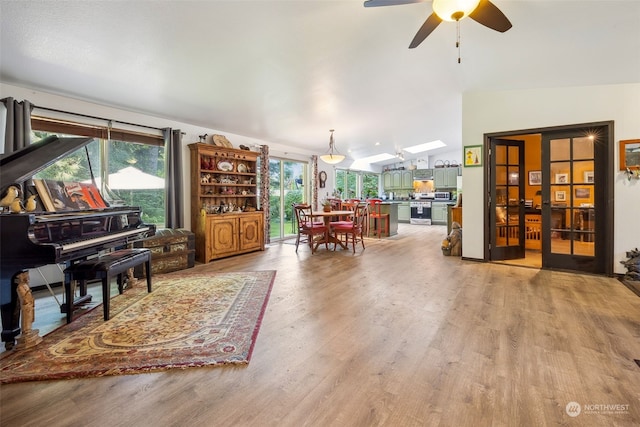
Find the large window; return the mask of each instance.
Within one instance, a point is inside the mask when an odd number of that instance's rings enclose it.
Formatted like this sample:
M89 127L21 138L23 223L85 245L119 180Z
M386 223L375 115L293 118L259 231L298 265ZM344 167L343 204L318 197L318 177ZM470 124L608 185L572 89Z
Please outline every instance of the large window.
M47 136L70 137L86 136L95 138L93 142L39 172L35 177L63 181L91 182L93 176L105 199L111 206L133 206L141 208L143 222L165 227L165 151L162 138L158 135L139 133L97 126L87 126L77 123L65 122L32 117L32 141L37 141Z
M355 198L364 199L370 198L378 196L380 175L374 173L354 171L342 169L336 169L335 174L335 182L336 196L345 199Z

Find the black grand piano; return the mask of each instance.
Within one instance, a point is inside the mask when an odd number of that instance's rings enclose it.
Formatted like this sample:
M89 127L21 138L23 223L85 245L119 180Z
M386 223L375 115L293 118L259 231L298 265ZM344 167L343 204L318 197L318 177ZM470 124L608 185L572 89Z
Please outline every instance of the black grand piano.
M105 249L121 247L135 241L155 234L155 226L143 223L141 219L141 209L137 207L118 206L101 209L58 212L0 213L0 311L2 323L1 339L7 348L11 348L20 332L20 309L14 276L21 271L50 264L71 263L82 260ZM0 189L3 193L10 185L18 185L24 188L24 183L39 171L91 142L94 138L61 138L50 136L23 149L0 156Z

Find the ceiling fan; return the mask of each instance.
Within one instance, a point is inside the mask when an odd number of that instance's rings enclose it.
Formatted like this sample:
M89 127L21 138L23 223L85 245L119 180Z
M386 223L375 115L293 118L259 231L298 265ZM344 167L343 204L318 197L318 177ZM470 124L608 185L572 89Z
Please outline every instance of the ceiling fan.
M418 31L408 48L415 48L443 21L453 21L457 22L468 16L477 22L487 27L500 32L504 32L508 30L512 27L511 23L501 11L492 3L488 0L433 0L433 12L426 20ZM368 0L364 2L364 7L373 7L399 5L424 2L428 0Z

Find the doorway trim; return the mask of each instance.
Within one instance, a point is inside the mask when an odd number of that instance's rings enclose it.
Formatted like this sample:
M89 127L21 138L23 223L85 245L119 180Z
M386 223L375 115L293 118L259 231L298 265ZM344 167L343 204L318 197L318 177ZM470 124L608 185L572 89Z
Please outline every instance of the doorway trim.
M606 204L601 209L610 220L605 222L603 226L606 236L614 236L614 185L615 181L613 177L615 173L614 163L615 157L614 120L606 121L526 129L509 131L486 133L484 135L485 157L484 161L485 167L483 175L484 201L484 231L484 249L483 253L484 261L491 262L490 252L491 232L490 211L493 207L490 201L491 188L490 151L490 139L532 134L542 134L576 130L587 128L604 128L607 140L606 154L607 159L603 162L607 179L604 187ZM607 239L602 243L607 246L603 252L605 259L605 270L603 274L613 277L613 266L614 256L613 252L614 244L613 239Z

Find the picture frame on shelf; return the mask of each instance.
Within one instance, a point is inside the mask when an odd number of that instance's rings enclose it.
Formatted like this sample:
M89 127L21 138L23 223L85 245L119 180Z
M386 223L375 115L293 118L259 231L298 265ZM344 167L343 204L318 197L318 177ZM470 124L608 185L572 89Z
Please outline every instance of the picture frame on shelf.
M559 202L563 202L566 201L566 191L556 191L555 194L555 201Z
M541 185L542 183L542 174L540 170L536 170L534 171L529 171L529 185Z
M594 171L585 171L584 174L584 183L588 183L589 184L594 183Z
M482 167L482 145L473 145L471 146L464 146L463 154L464 156L463 163L465 167Z
M555 176L555 184L567 184L569 181L569 177L568 173L556 173Z

